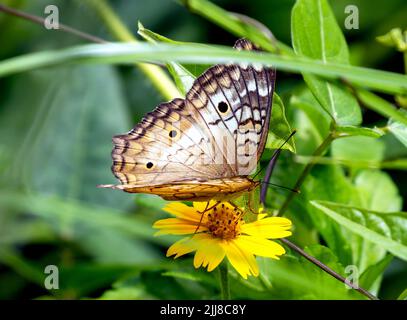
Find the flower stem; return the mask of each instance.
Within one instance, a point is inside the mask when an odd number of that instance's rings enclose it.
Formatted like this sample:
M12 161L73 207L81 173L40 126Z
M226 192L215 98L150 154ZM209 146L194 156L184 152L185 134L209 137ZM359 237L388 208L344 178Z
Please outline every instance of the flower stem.
M378 298L365 289L355 285L347 280L342 276L314 257L310 255L293 243L286 239L282 238L280 241L292 249L314 264L333 277L347 285L351 287L365 296L371 300L379 300Z
M306 165L301 174L297 180L293 188L295 190L299 190L301 186L310 172L313 166L315 165L317 157L323 154L327 148L334 139L335 137L334 132L331 132L325 139L321 144L315 151L312 156L312 160ZM295 195L299 193L291 192L283 204L277 214L277 216L280 216L284 214Z
M228 266L226 261L219 266L219 275L221 294L221 300L230 300L230 290L229 285L228 270Z

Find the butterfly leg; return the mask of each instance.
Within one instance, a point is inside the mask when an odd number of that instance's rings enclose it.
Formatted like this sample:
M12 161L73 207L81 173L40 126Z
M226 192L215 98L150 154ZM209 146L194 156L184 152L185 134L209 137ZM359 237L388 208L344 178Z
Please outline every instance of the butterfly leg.
M197 227L194 233L195 234L196 234L200 227L205 213L208 209L209 205L209 200L206 204L206 206L203 212L198 211L199 214L200 212L201 216L201 217Z
M209 203L209 200L206 204L205 208L202 212L198 211L198 213L202 214L206 212L208 209L210 201Z
M257 215L259 213L257 212L252 208L253 194L254 193L250 192L247 200L247 206L250 212L252 212L252 213Z
M258 214L252 207L252 195L250 192L249 197L246 203L246 206L250 212L254 214ZM243 216L244 213L240 207L231 201L228 202L237 210L242 212L241 215Z
M199 211L197 212L201 214L201 217L197 227L194 233L195 234L196 234L200 227L205 213L210 210L211 210L220 204L220 201L216 201L216 202L213 206L209 207L209 202L210 204L209 200L206 204L206 206L204 210L205 211L199 212Z

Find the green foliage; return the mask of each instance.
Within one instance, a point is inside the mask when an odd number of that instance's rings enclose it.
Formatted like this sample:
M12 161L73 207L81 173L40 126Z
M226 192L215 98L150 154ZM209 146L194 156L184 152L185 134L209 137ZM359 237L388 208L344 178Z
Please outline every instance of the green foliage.
M393 254L405 260L407 259L407 239L404 232L407 224L407 213L402 212L398 213L381 213L355 207L342 205L329 202L313 201L310 203L319 209L338 223L367 240L387 250Z
M390 132L402 143L407 147L407 124L392 120L390 120L388 125L387 127ZM400 110L403 111L402 114L406 115L407 113L405 110Z
M390 46L397 48L398 51L405 52L407 51L407 30L403 32L400 28L394 28L384 35L377 37L377 40L381 43L385 45Z
M183 0L186 10L175 4L159 1L124 1L120 3L88 0L82 5L57 0L66 24L90 32L112 42L101 44L88 44L72 35L36 28L28 23L0 14L1 35L0 71L0 298L75 299L219 299L218 273L194 269L190 255L173 261L165 257L165 249L179 237L154 237L153 222L167 216L162 210L166 202L154 196L125 194L119 191L95 188L100 183L116 183L110 169L111 136L126 132L162 99L186 93L197 76L213 63L255 62L276 67L278 76L266 149L260 166L266 166L272 151L280 146L295 128L298 134L285 145L272 177L272 183L301 189L301 194L292 196L280 188L269 193L266 202L267 211L284 209L283 214L293 220L293 236L289 239L342 276L347 277L346 266L356 266L359 274L359 285L376 295L388 299L406 300L407 216L403 209L406 185L402 170L407 170L407 113L402 108L407 91L407 77L394 71L399 67L393 62L392 51L404 51L402 42L406 11L403 0L393 0L388 6L381 1L361 1L361 31L342 30L344 1L300 0L280 4L257 0L242 4L242 13L236 14L225 10L236 6L230 1L223 1L224 9L207 0ZM243 280L231 267L229 271L232 299L365 299L362 295L347 287L287 247L287 253L278 260L259 258L260 277ZM208 43L221 43L225 36L211 24L257 43L265 52L238 52L231 48L232 39L223 46ZM44 290L44 267L52 263L60 268L61 290ZM43 12L45 0L23 4L25 12ZM151 30L138 23L138 34L144 41L138 41L132 32L137 21L143 21ZM151 62L163 64L174 82L158 67L139 63ZM398 27L379 39L384 47L372 39L389 31L389 22ZM195 18L190 12L201 15L205 20ZM390 94L378 96L369 90ZM136 62L141 72L132 70ZM287 45L291 27L291 46ZM273 24L272 35L266 28ZM118 40L136 43L113 43Z
M331 10L326 0L300 0L294 5L292 13L291 22L293 46L296 53L305 56L322 61L323 63L334 62L345 64L349 64L349 55L346 42ZM303 73L304 79L311 91L324 109L329 113L336 123L343 125L356 125L361 123L361 112L357 102L353 95L342 86L337 83L332 83L309 74Z
M266 295L261 295L267 299L336 299L340 300L353 299L362 299L359 295L352 291L347 289L343 283L339 282L308 261L304 258L297 255L287 254L277 261L276 260L264 259L261 261L262 271L267 280L271 285L266 290L262 287L258 290L266 291ZM346 276L344 268L329 248L319 245L313 245L306 248L306 252L310 254L340 274ZM240 298L247 298L250 296L241 295Z
M382 275L393 259L392 255L388 254L380 261L376 264L369 266L363 273L360 278L360 286L370 291L372 291L377 292L377 288L380 284L380 282Z
M398 300L407 300L407 289L405 289L400 295L397 299Z
M128 64L135 61L142 62L150 61L159 62L175 61L179 62L207 64L237 62L256 62L268 65L272 65L284 71L312 73L330 79L339 77L356 84L362 84L366 87L389 93L402 94L407 93L407 81L404 76L394 73L372 69L351 66L339 63L326 63L308 58L288 55L283 57L276 54L261 54L253 52L240 52L220 46L203 47L194 45L185 45L181 47L173 44L159 44L155 45L142 43L138 44L128 43L124 44L111 43L107 44L94 44L78 46L58 51L45 51L37 53L33 53L7 60L0 63L0 77L34 69L69 63Z
M363 136L375 138L378 138L384 135L384 131L376 128L368 128L352 126L337 126L335 127L335 131L340 137L353 136Z
M276 94L274 94L272 111L270 123L270 128L266 144L266 148L277 149L281 147L286 140L288 136L293 132L286 118L285 113L285 108L283 102L280 97ZM289 140L281 149L286 149L292 151L290 152L295 152L294 138Z
M364 136L352 136L341 139L335 140L332 144L332 155L335 159L339 159L341 160L345 159L351 160L356 159L359 161L363 160L376 161L380 161L383 159L385 146L383 142L375 138Z
M184 95L188 92L192 85L195 79L194 75L185 67L178 63L173 62L169 62L165 64L167 68L174 80L176 85L182 94ZM176 44L180 45L183 43L174 41L168 38L162 36L147 29L145 29L143 25L139 21L138 28L138 34L148 41L152 43L162 42Z

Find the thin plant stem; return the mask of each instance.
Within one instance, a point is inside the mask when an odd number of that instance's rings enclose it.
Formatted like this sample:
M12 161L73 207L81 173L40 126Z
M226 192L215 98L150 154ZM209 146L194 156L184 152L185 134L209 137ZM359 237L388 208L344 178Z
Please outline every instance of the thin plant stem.
M293 188L295 190L299 190L306 178L317 161L316 159L324 153L327 148L334 139L335 136L333 132L331 132L314 152L311 160L305 167L296 182ZM276 216L280 216L284 214L292 200L299 193L292 193L289 194L285 201L279 210Z
M113 36L117 39L124 42L136 42L138 41L127 27L123 23L110 6L106 0L87 0L88 5L92 7L99 15ZM147 76L153 85L161 94L165 98L169 100L173 99L177 97L182 97L182 95L168 75L159 67L155 65L144 63L137 63L137 65L142 72Z
M290 248L295 251L308 260L333 277L338 280L349 286L355 290L362 294L371 300L379 300L378 298L365 289L355 285L349 281L348 281L342 276L317 259L310 255L293 243L288 240L283 238L279 240Z
M221 300L230 300L230 291L228 273L228 266L226 261L225 261L218 267L219 271L220 290L221 292Z
M107 3L103 0L93 1L95 0L87 0L99 14L106 24L113 35L118 39L125 42L136 42L137 40L120 20ZM181 97L181 94L173 82L169 77L160 67L145 63L138 63L137 65L141 70L150 80L154 86L161 94L165 98L170 100L176 97ZM45 22L44 18L37 16L0 4L0 11L35 23L43 26ZM59 29L55 29L57 30L72 34L88 41L99 43L106 43L107 41L98 37L86 33L63 24L59 23Z
M33 22L40 25L44 26L45 22L44 18L27 13L7 6L0 4L0 11L14 16L20 18ZM106 43L107 41L98 37L89 34L68 26L63 24L59 23L59 28L55 31L61 31L72 34L81 38L92 42L101 43Z

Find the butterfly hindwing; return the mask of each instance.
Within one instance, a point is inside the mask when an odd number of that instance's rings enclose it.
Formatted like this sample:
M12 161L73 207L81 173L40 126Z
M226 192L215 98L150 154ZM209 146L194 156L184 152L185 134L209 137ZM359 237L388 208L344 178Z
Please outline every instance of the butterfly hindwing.
M112 152L113 163L112 170L115 175L123 184L134 185L154 185L176 180L180 181L185 177L185 173L189 172L187 176L201 179L205 179L213 173L210 167L199 164L206 161L197 161L210 152L208 145L204 143L203 134L198 125L190 121L184 110L184 99L175 99L170 102L160 104L154 111L147 114L138 125L127 134L115 136L113 140L115 146Z

